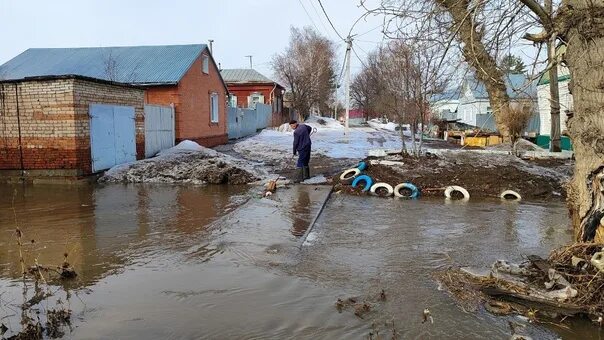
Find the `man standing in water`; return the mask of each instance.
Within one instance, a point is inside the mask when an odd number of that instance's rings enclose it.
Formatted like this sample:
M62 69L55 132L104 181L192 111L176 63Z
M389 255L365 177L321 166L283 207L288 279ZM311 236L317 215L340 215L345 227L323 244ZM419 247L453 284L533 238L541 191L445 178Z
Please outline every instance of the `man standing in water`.
M311 152L311 141L310 137L312 130L310 126L303 124L299 124L295 119L289 122L290 127L294 130L293 155L298 155L297 168L297 177L294 182L301 182L310 177L310 173L309 164Z

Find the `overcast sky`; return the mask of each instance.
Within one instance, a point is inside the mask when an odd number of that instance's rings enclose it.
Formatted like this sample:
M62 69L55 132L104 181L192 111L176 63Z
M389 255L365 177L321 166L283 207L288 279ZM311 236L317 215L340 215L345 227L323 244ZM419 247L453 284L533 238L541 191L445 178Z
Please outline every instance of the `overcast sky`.
M311 26L337 43L340 65L344 56L344 44L336 35L323 14L317 0L94 0L0 0L0 65L28 48L37 47L86 47L207 43L208 39L214 39L214 56L223 68L235 68L250 67L246 55L253 55L254 68L268 76L272 76L269 62L274 54L281 52L288 44L290 27ZM326 10L337 30L344 36L348 33L352 24L363 12L358 6L359 0L321 0ZM365 53L377 46L382 40L380 17L372 17L357 24L352 33L361 34L355 43L355 50L361 58L365 59ZM354 73L361 65L353 53L351 66Z

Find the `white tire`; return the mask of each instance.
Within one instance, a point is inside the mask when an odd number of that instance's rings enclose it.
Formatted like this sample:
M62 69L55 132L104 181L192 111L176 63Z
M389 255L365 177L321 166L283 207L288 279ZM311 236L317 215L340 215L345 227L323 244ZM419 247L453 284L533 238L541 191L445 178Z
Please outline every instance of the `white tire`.
M383 197L391 197L394 193L394 188L390 185L386 183L382 182L377 182L379 183L375 183L370 189L370 192L375 195ZM387 192L386 194L380 194L376 193L377 189L381 189L379 188L384 188L388 191Z
M468 191L464 188L460 186L447 186L445 190L445 197L448 199L452 199L452 198L451 194L454 192L459 192L463 195L463 199L467 201L470 197L470 195Z
M521 200L521 195L518 193L512 190L506 190L501 193L500 198L506 200L510 199L511 200L517 200L515 201ZM509 198L509 196L511 196L514 198Z
M414 185L411 183L401 183L394 187L394 193L395 197L400 198L412 199L416 199L419 197L420 193L419 189ZM408 195L402 194L401 191L402 189L406 189L412 192Z
M351 184L355 177L356 177L361 174L361 171L357 168L350 168L352 169L345 170L340 176L340 182L346 184Z

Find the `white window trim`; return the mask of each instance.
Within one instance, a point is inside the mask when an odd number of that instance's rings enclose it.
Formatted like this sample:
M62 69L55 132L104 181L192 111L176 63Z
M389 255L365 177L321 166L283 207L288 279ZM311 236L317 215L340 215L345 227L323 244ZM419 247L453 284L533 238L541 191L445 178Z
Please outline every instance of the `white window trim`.
M214 92L210 93L210 122L213 123L219 123L220 117L220 112L219 97L218 93ZM215 112L214 108L216 108Z

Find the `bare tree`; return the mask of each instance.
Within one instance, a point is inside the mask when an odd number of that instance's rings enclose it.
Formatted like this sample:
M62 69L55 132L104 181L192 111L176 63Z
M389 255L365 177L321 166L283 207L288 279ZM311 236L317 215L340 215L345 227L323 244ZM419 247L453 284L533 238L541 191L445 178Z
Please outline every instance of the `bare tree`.
M277 78L288 85L293 109L298 112L299 116L304 119L313 111L328 112L332 99L335 82L335 71L337 67L335 48L333 42L326 38L321 36L311 28L307 27L300 29L292 27L289 47L282 53L277 55L273 58L272 65Z
M118 63L117 59L113 54L113 50L109 49L105 55L103 61L104 71L106 79L115 82L119 81L119 74Z
M105 79L111 81L115 82L130 83L135 83L137 79L137 71L140 66L140 62L130 69L125 68L124 63L120 61L120 58L114 54L113 48L109 48L107 52L103 54L103 67Z
M544 5L535 0L520 0L536 17L543 29L539 34L528 34L527 38L537 43L548 43L551 50L558 43L562 43L567 48L562 61L569 67L571 78L570 89L573 96L575 111L567 123L572 141L576 160L573 178L569 186L568 201L577 241L589 241L604 242L604 138L604 52L604 0L563 0L558 8L554 11L552 2L547 0ZM550 72L550 81L554 81L553 76L557 77L556 73Z
M485 0L481 1L463 0L433 0L429 1L411 0L380 0L378 6L370 7L362 0L361 4L370 12L383 14L386 33L401 39L438 42L449 58L462 58L474 71L476 78L485 85L499 131L506 141L510 141L509 129L503 117L511 102L506 89L504 73L496 62L505 54L509 54L509 47L522 37L520 32L525 31L528 20L526 11L522 10L523 5L507 0Z
M527 38L539 44L550 42L550 60L552 50L558 42L567 48L563 60L571 72L570 90L573 95L575 111L568 122L569 132L573 141L576 163L573 178L570 184L568 201L577 240L604 242L604 122L604 4L604 0L563 0L556 10L552 1L543 4L537 0L520 0L514 1L492 0L477 1L463 0L435 0L429 1L409 0L391 1L383 0L379 8L369 10L401 19L418 21L421 28L431 22L440 27L445 27L460 43L464 59L476 70L478 78L485 83L496 117L499 129L503 124L501 112L509 107L509 99L503 91L505 86L493 62L495 55L501 51L500 36L509 43L515 43L519 30L527 31L526 20L536 18L544 30L537 34L527 34ZM430 31L423 29L414 29L415 36L422 32L429 35ZM552 71L549 76L554 83L557 79L557 75ZM439 15L439 10L444 10L445 16Z
M353 83L353 97L358 105L369 111L382 113L399 123L399 129L401 133L403 152L407 151L403 126L408 124L411 128L411 153L416 156L420 155L423 142L423 134L420 133L419 143L416 143L416 132L419 127L423 128L429 120L429 99L432 94L443 91L446 85L448 72L444 71L445 64L441 63L441 55L433 42L418 41L407 43L402 40L393 40L388 44L370 53L360 72Z

